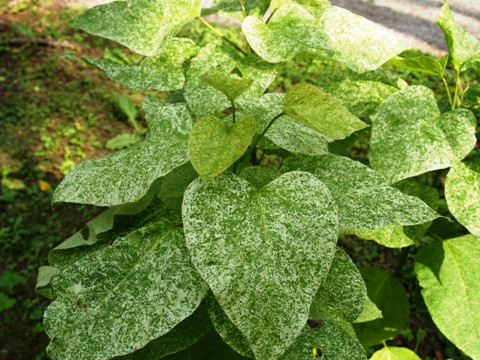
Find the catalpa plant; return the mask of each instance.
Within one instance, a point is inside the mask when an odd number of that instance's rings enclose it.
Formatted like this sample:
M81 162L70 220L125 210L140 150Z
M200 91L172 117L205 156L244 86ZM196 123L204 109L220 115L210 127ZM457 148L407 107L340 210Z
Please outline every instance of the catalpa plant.
M476 144L476 118L471 110L478 108L479 98L459 83L448 84L444 74L447 66L459 75L480 62L480 42L456 24L448 4L444 4L436 20L444 32L449 51L447 57L399 57L407 46L386 34L381 27L325 0L218 0L204 10L200 0L125 0L94 7L72 21L85 32L118 42L133 51L136 62L114 57L82 59L103 70L109 78L133 90L148 91L143 107L149 129L143 141L104 158L84 161L72 170L55 191L53 203L68 202L105 206L107 210L49 253L49 266L40 267L37 291L53 300L44 315L45 329L51 340L48 351L52 359L283 359L366 359L365 349L391 339L405 329L409 313L408 299L400 280L380 268L357 268L345 251L335 245L340 235L354 235L393 248L416 249L415 270L426 306L437 328L454 344L472 359L480 359L480 164L469 156ZM344 65L335 73L321 75L320 87L305 83L294 85L284 94L267 91L284 63L299 54L331 59ZM428 232L430 224L438 218L439 193L421 175L449 167L444 194L450 213L441 214L463 225L471 234L449 239ZM425 86L411 86L392 75L381 77L374 71L388 61L395 66L434 75L445 86L447 106L439 106L433 92ZM203 17L210 14L239 18L245 42L229 39ZM190 21L199 21L219 37L201 48L190 39L175 36ZM349 158L347 150L360 133L370 137L369 164ZM374 354L373 359L398 358L419 359L408 349L387 347ZM161 102L154 90L171 94L170 101Z

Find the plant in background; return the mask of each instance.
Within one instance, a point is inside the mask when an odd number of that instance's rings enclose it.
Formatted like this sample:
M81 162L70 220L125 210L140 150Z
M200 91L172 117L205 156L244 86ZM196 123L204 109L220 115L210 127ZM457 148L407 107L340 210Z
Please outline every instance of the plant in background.
M470 110L462 106L463 90L458 80L452 95L443 73L449 63L458 74L480 62L480 43L457 25L447 3L437 19L446 36L450 57L398 58L406 46L384 34L378 25L324 0L270 1L216 1L209 9L201 9L201 0L117 1L90 9L73 21L78 27L90 33L116 41L142 56L137 63L116 61L110 58L86 60L104 70L111 79L134 90L175 91L167 103L150 94L144 102L148 132L144 141L102 159L88 160L74 168L55 191L53 203L70 202L110 207L81 230L51 251L48 266L40 268L37 291L54 300L45 312L44 324L51 341L48 351L53 359L128 359L307 359L318 357L333 359L366 359L365 348L394 337L404 329L409 315L408 298L400 281L383 270L369 267L358 270L346 253L336 245L339 235L353 234L389 247L407 249L399 263L399 271L411 247L419 248L414 264L424 299L437 328L472 359L480 359L480 262L480 164L465 161L476 145L476 118ZM347 68L334 74L326 74L319 87L309 84L294 85L285 94L266 92L283 62L305 53L338 61ZM428 229L438 217L439 194L417 175L451 167L445 183L445 196L451 213L471 234L451 239L442 239ZM374 72L391 58L396 65L437 75L449 91L450 110L442 114L430 89ZM225 37L202 16L213 13L241 18L245 43L238 43ZM189 39L175 37L180 28L196 18L218 35L218 40L201 48ZM357 133L371 133L370 166L344 155ZM391 347L374 354L374 360L394 355L416 359L412 351Z

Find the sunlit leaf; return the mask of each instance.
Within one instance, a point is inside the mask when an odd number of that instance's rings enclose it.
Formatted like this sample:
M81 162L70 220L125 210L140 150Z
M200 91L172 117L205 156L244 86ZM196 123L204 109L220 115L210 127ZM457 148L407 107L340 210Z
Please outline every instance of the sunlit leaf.
M375 352L369 360L422 360L414 352L407 348L395 347L391 346L387 346Z

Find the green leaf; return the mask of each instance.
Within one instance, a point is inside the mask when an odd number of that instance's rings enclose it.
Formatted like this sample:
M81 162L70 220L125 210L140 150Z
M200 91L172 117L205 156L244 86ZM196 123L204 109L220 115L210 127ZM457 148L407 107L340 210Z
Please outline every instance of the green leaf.
M159 55L175 35L187 22L200 15L201 5L201 0L179 0L174 2L166 0L131 0L127 1L116 1L106 4L93 7L73 20L72 23L88 33L110 39L128 47L135 52L147 56L154 56Z
M136 144L140 143L143 139L143 138L140 134L134 133L123 133L125 134L120 134L111 139L107 142L105 146L107 149L114 150L119 150L132 147Z
M422 360L414 352L406 348L396 347L392 347L388 346L381 349L375 352L369 360Z
M480 165L475 162L468 162L464 163L458 163L451 168L446 178L445 185L445 196L448 207L453 216L475 236L480 236Z
M185 104L165 105L156 99L146 97L144 105L144 109L147 115L149 130L145 141L132 148L115 153L104 158L84 161L69 172L54 193L53 202L71 202L104 206L112 206L136 201L145 195L154 181L188 161L187 144L188 134L191 128L191 119Z
M112 246L106 247L83 258L62 271L52 282L57 298L46 310L44 321L46 331L51 340L48 350L52 359L72 359L107 358L127 354L146 345L150 341L165 334L194 312L206 294L208 288L191 264L180 224L181 219L165 210L162 215L143 227L125 237L117 239Z
M2 292L0 292L0 313L7 310L11 309L16 303L17 301L14 299L10 298L5 294Z
M333 97L315 86L308 84L298 84L289 90L285 96L284 101L284 112L288 115L314 130L324 135L333 139L342 139L357 131L368 126L352 114L340 103Z
M239 119L229 128L224 121L213 116L206 116L195 123L189 137L188 146L190 160L193 166L200 176L206 179L211 179L222 173L244 154L251 142L255 133L255 117L248 115Z
M60 273L60 271L58 268L51 266L41 266L38 271L37 282L36 281L35 291L45 297L50 299L54 299L54 295L50 285L52 278Z
M415 259L415 270L421 287L424 300L435 324L444 335L461 350L474 359L480 359L480 349L478 345L480 336L480 282L480 239L470 235L460 237L433 244L420 250Z
M465 30L455 21L453 14L447 2L446 1L436 19L436 23L441 27L445 35L446 42L450 53L450 61L457 72L465 70L473 66L480 61L480 41Z
M378 344L385 340L395 337L401 331L405 328L409 315L409 308L408 299L402 284L388 273L383 270L376 268L365 267L360 270L367 286L367 293L369 298L373 301L383 314L382 318L371 321L353 324L354 328L360 342L366 347Z
M217 13L221 16L229 16L236 19L243 19L243 13L242 8L239 1L223 0L214 0L212 6L209 8L202 10L202 15L209 15ZM260 15L264 14L268 7L270 0L243 0L243 4L246 12L249 15L256 14Z
M174 354L186 349L202 340L207 335L212 331L212 326L207 313L206 307L203 302L195 311L194 313L177 325L168 333L150 342L143 348L125 356L116 357L115 360L157 360L165 357L171 354Z
M388 226L381 228L372 230L366 229L351 229L345 230L345 233L353 234L363 239L368 240L372 240L376 242L381 245L391 248L401 248L410 246L416 244L413 240L405 234L403 226Z
M370 299L367 295L366 297L364 307L361 314L360 314L354 322L359 323L366 322L378 319L380 319L383 317L382 312Z
M136 64L128 64L120 63L107 59L83 58L86 61L102 69L110 79L132 90L159 90L164 91L181 89L185 83L184 66L187 61L198 53L198 48L190 39L173 39L161 54L157 56L145 58Z
M224 74L215 70L211 70L199 77L202 81L223 93L231 101L233 101L248 90L251 86L253 84L253 80L248 78L240 79L231 77Z
M311 174L300 172L292 172L281 176L259 190L245 180L232 174L225 174L212 181L195 180L186 191L183 206L184 227L192 260L200 274L207 282L220 305L237 328L243 333L256 357L261 360L279 357L295 340L307 320L310 305L333 260L338 232L338 221L336 207L327 188Z
M350 229L375 229L393 225L413 225L425 223L438 217L437 213L416 197L408 196L397 189L388 185L383 177L371 169L357 161L334 155L326 155L318 157L292 157L284 160L284 171L300 170L310 172L327 185L338 206L340 225L342 232L346 232Z
M431 56L425 55L421 56L414 57L408 58L396 57L390 60L389 63L397 67L421 72L439 77L442 77L443 75L448 58L448 54L438 59Z
M424 86L411 86L392 95L380 105L372 121L371 149L369 155L370 161L373 168L383 174L391 183L431 171L449 167L463 159L474 147L476 143L475 129L477 120L469 110L461 109L441 114L432 91Z
M251 183L254 187L258 189L266 185L277 178L283 174L274 168L261 166L251 166L242 169L239 175L240 176Z
M225 313L213 295L210 294L207 299L208 312L213 325L218 334L222 337L223 341L238 353L245 357L253 358L253 354L246 339L240 331L238 330Z
M181 211L184 193L189 184L198 177L198 175L192 166L190 162L189 162L175 169L164 177L161 180L159 188L158 197L170 208Z
M361 345L357 339L351 325L346 322L327 320L321 322L319 327L312 329L308 326L305 326L300 335L286 353L280 360L297 360L302 359L309 360L314 358L314 348L317 352L318 356L323 359L342 360L346 359L351 360L367 360L365 352Z
M321 284L310 308L309 319L328 320L326 319L336 320L340 319L350 323L354 321L362 312L364 306L366 295L366 287L359 271L345 251L340 248L337 248L333 262L326 278Z

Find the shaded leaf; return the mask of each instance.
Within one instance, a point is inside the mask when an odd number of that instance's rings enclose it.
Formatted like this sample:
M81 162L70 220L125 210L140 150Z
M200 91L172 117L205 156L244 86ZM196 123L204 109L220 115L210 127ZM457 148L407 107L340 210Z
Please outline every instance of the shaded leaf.
M35 291L45 297L52 299L54 298L54 295L50 285L52 278L60 273L60 271L58 268L51 266L41 266L38 271L37 281L36 282Z
M158 197L170 208L181 211L184 193L189 184L198 177L198 175L192 166L190 162L189 162L175 169L164 177L161 180L159 188Z
M261 166L253 166L247 167L242 169L239 175L240 176L251 183L254 187L258 189L266 185L277 178L283 174L274 168Z
M193 262L202 276L207 282L221 307L250 344L257 359L268 359L278 357L292 344L307 320L310 305L333 260L338 230L336 207L326 187L310 173L292 172L281 176L259 190L243 179L232 174L225 174L212 181L195 180L184 193L183 216L187 242Z
M421 287L424 300L435 324L444 335L461 350L474 359L480 359L480 349L478 345L480 337L480 283L480 239L470 235L460 237L433 244L420 250L415 259L415 271Z

